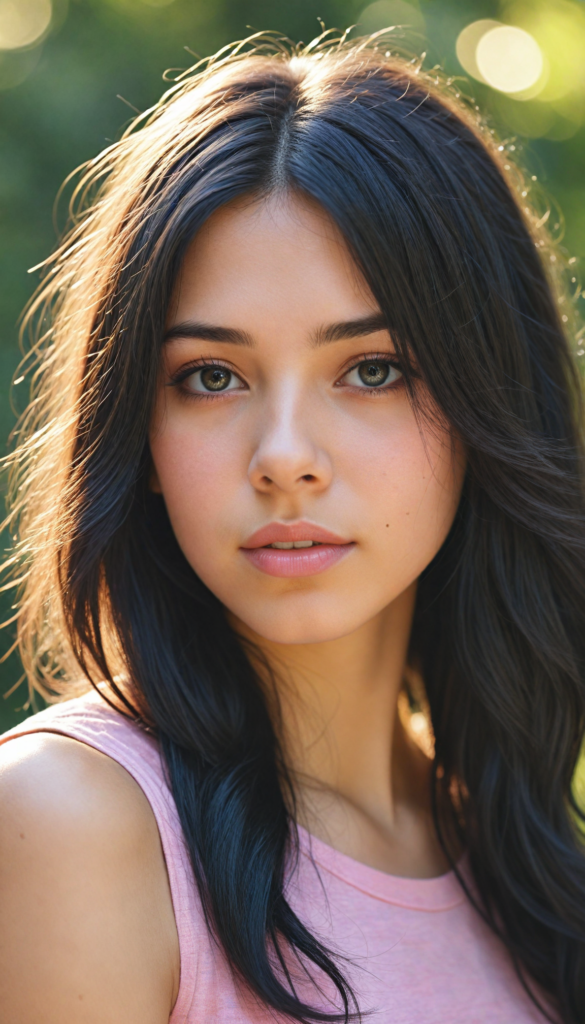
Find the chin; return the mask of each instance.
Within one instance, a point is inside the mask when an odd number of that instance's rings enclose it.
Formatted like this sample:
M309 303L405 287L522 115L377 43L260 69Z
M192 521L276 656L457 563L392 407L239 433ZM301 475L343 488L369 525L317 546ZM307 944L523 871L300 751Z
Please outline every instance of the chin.
M319 644L337 640L352 633L364 622L341 612L337 614L331 609L316 610L314 606L303 609L298 607L275 610L273 602L269 609L258 610L257 614L251 613L249 607L241 611L234 608L233 612L245 626L259 637L271 643L289 645Z
M264 624L259 628L253 630L262 638L272 643L284 645L294 645L317 644L335 640L346 634L345 631L341 632L313 626L304 628L291 624L285 624L275 623L267 628Z

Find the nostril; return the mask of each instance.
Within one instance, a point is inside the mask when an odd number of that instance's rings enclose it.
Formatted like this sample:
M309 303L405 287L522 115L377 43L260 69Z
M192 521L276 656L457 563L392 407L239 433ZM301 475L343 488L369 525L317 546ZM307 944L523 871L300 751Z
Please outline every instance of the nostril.
M317 479L314 475L310 474L306 474L302 476L302 479L308 482L313 482Z

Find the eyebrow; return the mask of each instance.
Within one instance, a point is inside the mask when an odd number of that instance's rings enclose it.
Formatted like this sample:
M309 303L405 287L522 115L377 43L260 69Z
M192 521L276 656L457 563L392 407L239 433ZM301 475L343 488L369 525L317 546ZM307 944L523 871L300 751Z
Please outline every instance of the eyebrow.
M364 336L381 331L388 331L388 324L382 312L355 319L331 324L325 328L320 328L316 333L312 342L317 346L348 339Z
M163 342L185 338L228 343L253 347L253 340L247 332L238 329L212 325L201 322L185 321L173 325L165 332Z
M172 325L165 333L163 342L186 338L227 343L249 347L253 347L254 343L252 338L246 331L194 321L185 321ZM325 327L318 328L312 339L314 346L319 347L326 344L363 336L389 329L383 313L375 313L361 318L333 323Z

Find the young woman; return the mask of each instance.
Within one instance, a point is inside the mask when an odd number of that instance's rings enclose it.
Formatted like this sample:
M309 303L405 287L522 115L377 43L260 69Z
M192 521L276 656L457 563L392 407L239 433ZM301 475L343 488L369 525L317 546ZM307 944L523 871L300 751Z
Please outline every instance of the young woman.
M20 642L30 681L45 694L69 697L4 735L0 761L0 1019L13 1024L258 1024L274 1020L445 1024L585 1022L585 859L572 781L583 737L585 706L585 574L583 458L579 385L567 336L571 302L549 277L556 260L504 150L446 86L367 44L311 45L300 53L267 43L246 53L240 48L184 79L121 140L88 166L77 191L82 211L51 264L30 315L38 314L40 363L15 459L14 516L19 528Z

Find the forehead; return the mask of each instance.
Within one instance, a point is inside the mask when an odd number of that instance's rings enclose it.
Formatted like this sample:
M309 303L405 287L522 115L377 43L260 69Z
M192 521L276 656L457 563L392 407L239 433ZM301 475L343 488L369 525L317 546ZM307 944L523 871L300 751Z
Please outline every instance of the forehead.
M232 319L248 321L247 330L259 319L291 317L301 320L327 322L358 316L376 309L376 304L350 253L343 237L330 217L319 205L303 197L282 195L262 201L240 200L225 206L212 215L189 246L179 276L173 304L174 319L193 317L244 327L241 322L231 323Z

